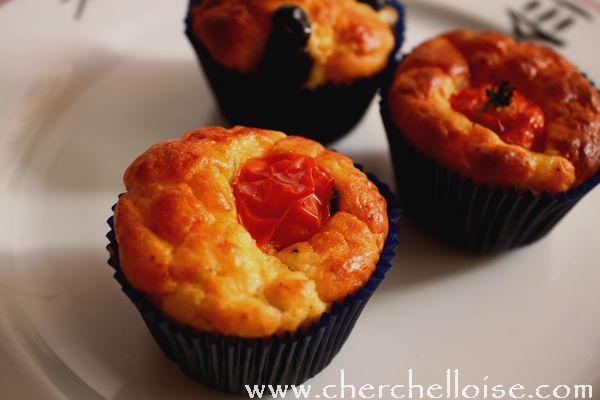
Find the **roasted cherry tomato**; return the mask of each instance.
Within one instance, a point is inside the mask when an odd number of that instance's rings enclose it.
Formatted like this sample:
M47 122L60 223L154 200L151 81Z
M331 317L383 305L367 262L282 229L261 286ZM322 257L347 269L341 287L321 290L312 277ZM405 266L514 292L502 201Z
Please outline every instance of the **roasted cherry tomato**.
M324 169L318 166L313 158L296 154L281 153L251 160L242 167L232 184L240 221L262 248L271 246L277 250L309 238L320 229L330 216L333 193L333 180Z
M497 133L504 142L517 145L529 149L536 147L542 138L545 124L543 112L540 107L531 102L519 93L515 91L510 105L503 107L489 107L485 113L481 113L488 99L487 90L492 89L492 84L479 87L467 87L452 97L451 102L453 109Z

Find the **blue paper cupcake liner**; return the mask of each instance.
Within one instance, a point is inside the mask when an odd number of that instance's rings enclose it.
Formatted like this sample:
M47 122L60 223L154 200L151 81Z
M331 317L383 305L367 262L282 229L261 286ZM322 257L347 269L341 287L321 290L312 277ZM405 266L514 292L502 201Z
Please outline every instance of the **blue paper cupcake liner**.
M300 134L324 143L332 142L349 132L362 118L380 86L385 75L384 71L370 78L358 80L350 85L325 85L316 89L304 89L298 85L290 86L272 78L272 74L244 73L223 66L214 59L195 36L193 29L193 16L190 9L198 0L191 0L187 16L185 32L193 47L221 111L224 117L231 123L237 125L252 126L283 131L289 134ZM398 22L395 28L395 47L390 56L390 63L394 60L404 40L404 8L398 0L393 0L392 4L398 12Z
M119 250L115 235L113 216L107 220L110 230L106 236L110 242L107 247L110 254L108 264L115 269L114 278L119 282L123 291L137 308L155 340L167 357L176 362L184 373L196 381L218 390L235 394L247 394L245 385L299 385L318 373L328 365L347 339L364 307L391 267L391 262L398 244L398 223L401 213L397 198L385 183L381 183L373 174L366 174L386 199L389 222L389 232L375 270L367 283L354 294L347 296L343 301L332 304L330 310L322 315L319 320L307 329L279 336L275 335L264 339L247 339L197 331L180 325L169 319L148 300L145 295L132 287L124 276L119 263ZM357 163L357 168L362 169Z
M466 178L442 165L435 160L416 149L396 126L390 112L387 95L394 75L389 73L382 89L380 108L391 151L397 183L397 189L403 208L426 229L459 246L477 252L489 252L506 250L526 245L541 239L552 230L569 211L591 190L600 182L600 171L581 185L559 195L552 195L548 193L535 194L531 191L518 191L514 188L496 187L475 183L471 178ZM394 69L400 64L400 59Z

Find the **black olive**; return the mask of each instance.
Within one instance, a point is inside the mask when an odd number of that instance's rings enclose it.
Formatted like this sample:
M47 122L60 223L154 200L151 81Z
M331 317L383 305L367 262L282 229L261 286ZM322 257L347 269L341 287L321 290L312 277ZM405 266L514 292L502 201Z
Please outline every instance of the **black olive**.
M330 215L332 216L339 211L339 197L337 191L334 190L333 193L330 204Z
M365 3L369 5L374 9L378 11L385 7L390 6L391 6L391 0L359 0L359 2Z
M311 22L306 12L298 6L292 5L284 5L275 11L272 17L272 29L265 50L260 68L260 72L272 82L277 82L278 88L293 90L300 88L307 80L312 68L312 59L308 51L307 46L312 31Z
M311 22L305 11L300 7L293 5L284 5L275 11L272 17L272 31L271 36L272 40L281 40L283 44L292 47L306 47L312 31L311 26Z

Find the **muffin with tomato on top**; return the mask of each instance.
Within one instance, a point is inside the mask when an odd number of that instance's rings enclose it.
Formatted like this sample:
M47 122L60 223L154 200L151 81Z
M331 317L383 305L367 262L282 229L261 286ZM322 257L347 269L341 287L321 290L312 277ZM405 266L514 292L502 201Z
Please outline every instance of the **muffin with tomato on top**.
M395 0L192 0L188 12L186 33L193 46L222 113L230 123L285 131L291 134L303 134L324 143L333 141L351 130L363 116L381 83L384 72L403 41L404 24L403 7Z
M120 197L109 223L110 263L117 271L115 276L138 309L160 347L189 376L209 386L232 393L244 393L245 385L278 384L299 384L322 370L337 353L352 329L365 304L389 268L396 242L398 209L397 202L387 187L371 175L365 175L347 156L325 149L315 141L274 131L240 127L229 129L210 127L189 132L180 139L157 144L138 157L128 168L124 177L127 192Z
M408 211L426 226L469 248L482 251L507 249L531 243L547 234L577 202L600 181L600 93L577 68L554 50L538 44L517 41L500 33L481 33L463 30L445 34L423 43L401 61L383 89L381 108L395 166L399 194Z

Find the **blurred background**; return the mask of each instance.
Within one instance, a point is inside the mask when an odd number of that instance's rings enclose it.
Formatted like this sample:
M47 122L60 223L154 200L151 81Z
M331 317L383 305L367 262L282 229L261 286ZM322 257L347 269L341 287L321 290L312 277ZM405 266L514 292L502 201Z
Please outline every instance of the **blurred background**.
M123 192L122 173L134 157L156 142L181 136L186 131L200 126L224 125L183 31L186 0L0 0L0 399L101 399L228 398L188 380L159 351L130 302L122 295L106 264L106 221L119 193ZM335 382L343 367L348 381L355 384L405 384L406 369L412 368L423 386L442 381L444 370L459 368L466 383L479 383L487 375L491 384L595 384L600 391L600 300L597 246L600 192L591 193L550 236L532 246L505 254L486 256L466 254L430 238L406 220L402 222L401 244L394 268L365 311L349 341L329 368L309 382L318 387ZM407 0L407 37L404 52L439 33L458 28L496 30L552 46L575 63L593 79L600 81L600 58L597 51L600 34L600 3L596 0ZM385 136L376 101L359 127L331 147L346 153L391 185L394 180Z

